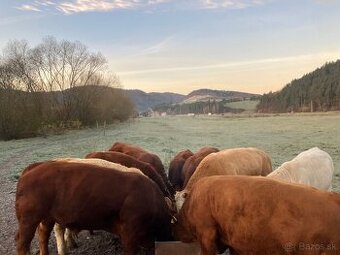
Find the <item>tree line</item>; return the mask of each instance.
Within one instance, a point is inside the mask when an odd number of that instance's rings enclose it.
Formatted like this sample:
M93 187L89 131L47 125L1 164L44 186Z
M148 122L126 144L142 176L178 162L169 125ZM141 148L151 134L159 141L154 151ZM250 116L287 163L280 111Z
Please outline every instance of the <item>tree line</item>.
M88 48L79 41L73 42L65 40L59 41L52 37L46 37L38 46L32 47L25 41L12 41L7 44L0 59L0 139L13 139L39 135L50 129L61 129L69 127L89 126L105 122L109 124L117 120L122 121L127 119L134 111L134 106L122 89L118 77L109 70L106 58L100 53L90 52Z
M321 111L340 110L340 60L327 63L314 71L303 76L302 78L294 80L288 84L281 90L277 92L265 94L261 97L260 102L257 106L257 111L262 112L300 112Z
M193 102L194 103L176 104L169 105L169 104L153 107L153 110L159 112L165 112L169 115L177 115L193 113L196 114L207 114L211 113L212 114L235 113L239 113L244 111L244 109L239 109L228 107L227 104L234 101L238 101L241 99L235 100L226 100L228 99L220 100L216 100L212 99L212 100Z

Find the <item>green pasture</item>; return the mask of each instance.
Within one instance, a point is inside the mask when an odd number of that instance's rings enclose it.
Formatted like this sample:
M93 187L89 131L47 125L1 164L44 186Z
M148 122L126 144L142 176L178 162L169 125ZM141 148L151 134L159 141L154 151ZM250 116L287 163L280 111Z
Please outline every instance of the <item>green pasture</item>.
M115 141L123 141L141 146L159 155L166 167L173 156L179 151L188 148L194 151L205 145L214 146L221 149L235 147L257 147L263 149L271 156L274 168L294 157L302 151L315 146L328 152L333 159L336 173L334 184L335 189L340 192L340 113L325 114L297 114L253 116L227 116L173 116L149 118L140 118L117 124L104 128L87 129L70 131L62 135L58 135L19 140L0 142L0 168L10 168L10 174L4 177L14 180L24 167L33 162L65 157L82 157L89 152L108 149Z
M235 109L243 109L247 112L255 112L257 104L259 103L259 101L247 100L243 100L245 101L241 101L226 103L225 106Z

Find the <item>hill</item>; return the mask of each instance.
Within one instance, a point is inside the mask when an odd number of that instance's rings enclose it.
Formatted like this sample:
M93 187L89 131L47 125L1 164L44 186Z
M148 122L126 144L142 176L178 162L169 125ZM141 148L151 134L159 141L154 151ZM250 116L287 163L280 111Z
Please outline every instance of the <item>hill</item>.
M340 60L328 63L310 73L309 73L298 79L294 80L288 84L281 90L273 93L271 92L262 96L260 102L257 107L257 111L262 112L289 112L294 111L298 112L305 111L319 111L340 110Z
M131 100L135 105L136 110L139 112L144 112L155 106L163 104L175 104L181 102L185 97L186 96L180 94L167 92L163 93L159 93L155 92L147 93L143 91L139 90L126 90L126 94Z
M246 99L248 99L261 95L235 91L216 90L206 89L198 89L200 90L195 90L188 94L185 99L182 103L183 103L206 102L210 100L211 101L213 100L218 101L227 100L234 101L238 101Z
M153 107L153 110L159 112L165 112L170 115L185 114L221 114L229 112L235 113L239 113L250 109L245 109L240 107L235 107L234 102L247 101L258 99L259 95L255 94L241 92L235 91L213 90L207 89L200 89L190 92L180 103L174 104L164 104ZM253 101L250 105L253 105L253 109L255 109L255 106L258 101ZM236 106L243 106L247 104L236 104ZM248 103L248 108L250 107Z

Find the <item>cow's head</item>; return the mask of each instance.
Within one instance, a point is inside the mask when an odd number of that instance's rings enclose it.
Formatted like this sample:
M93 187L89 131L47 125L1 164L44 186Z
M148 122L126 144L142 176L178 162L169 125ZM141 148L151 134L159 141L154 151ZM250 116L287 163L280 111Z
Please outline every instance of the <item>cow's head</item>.
M188 205L184 204L186 198L188 194L186 190L185 192L177 192L176 195L176 205L178 212L177 214L172 217L172 228L173 236L175 240L179 240L183 242L189 243L190 242L194 242L196 239L190 229L188 219L186 215L187 207Z
M177 214L177 210L175 201L174 200L169 198L170 197L165 197L165 201L169 210L170 214L172 217Z
M181 211L180 210L182 207L188 195L188 191L184 190L182 190L184 191L176 192L175 196L177 211Z

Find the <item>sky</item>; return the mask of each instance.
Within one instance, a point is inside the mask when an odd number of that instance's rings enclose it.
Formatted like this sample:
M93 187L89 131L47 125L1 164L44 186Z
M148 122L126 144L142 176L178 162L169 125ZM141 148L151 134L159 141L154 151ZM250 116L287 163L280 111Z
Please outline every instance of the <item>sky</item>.
M0 0L0 49L4 48L9 41L25 39L33 46L41 42L44 37L53 36L60 40L80 41L89 47L90 51L101 52L106 56L110 69L119 76L124 89L139 89L149 92L174 92L186 94L196 89L204 88L241 91L261 94L279 90L292 80L310 72L328 62L340 59L340 0L124 0Z

